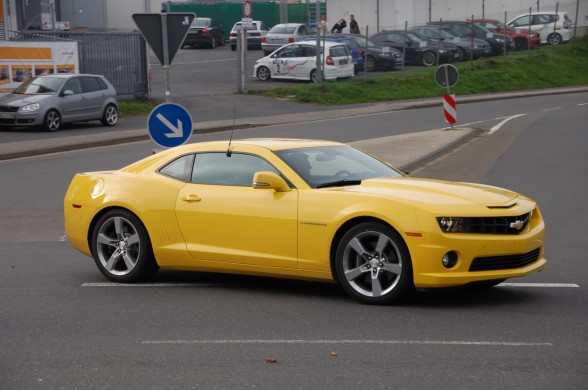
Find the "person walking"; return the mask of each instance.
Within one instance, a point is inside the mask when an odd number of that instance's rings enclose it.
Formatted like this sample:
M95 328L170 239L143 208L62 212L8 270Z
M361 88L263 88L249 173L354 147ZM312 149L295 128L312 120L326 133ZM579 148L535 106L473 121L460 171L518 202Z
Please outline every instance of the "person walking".
M353 14L351 14L350 17L350 24L349 22L350 29L350 33L353 34L360 34L360 30L357 22Z

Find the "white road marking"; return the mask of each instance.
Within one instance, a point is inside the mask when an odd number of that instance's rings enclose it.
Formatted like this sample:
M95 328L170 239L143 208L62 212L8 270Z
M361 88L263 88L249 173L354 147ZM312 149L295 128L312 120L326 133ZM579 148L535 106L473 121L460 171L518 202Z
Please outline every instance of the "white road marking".
M488 134L492 134L497 131L507 122L518 117L526 115L524 114L518 114L516 115L510 116L506 118L496 125L490 129Z
M68 239L67 235L62 235L59 240L60 242L64 242L69 240Z
M84 283L80 286L85 287L143 287L141 288L150 287L215 287L238 286L251 286L254 284L244 284L246 283L234 284L208 283L209 284L191 283L141 283L129 284L121 283L106 282L102 283Z
M588 105L588 103L582 103L580 104L577 105L580 106Z
M539 111L543 112L548 111L561 109L561 107L556 107L552 108L549 108L541 110Z
M549 288L579 288L580 286L576 284L570 283L569 284L563 283L502 283L496 286L513 287L526 287Z
M340 345L347 344L352 345L373 344L388 345L392 344L411 345L447 345L480 346L511 346L550 347L555 344L551 343L508 342L494 341L445 341L423 340L301 340L297 339L291 340L265 340L261 339L241 340L221 340L147 340L142 342L142 344L301 344L306 345L311 344Z

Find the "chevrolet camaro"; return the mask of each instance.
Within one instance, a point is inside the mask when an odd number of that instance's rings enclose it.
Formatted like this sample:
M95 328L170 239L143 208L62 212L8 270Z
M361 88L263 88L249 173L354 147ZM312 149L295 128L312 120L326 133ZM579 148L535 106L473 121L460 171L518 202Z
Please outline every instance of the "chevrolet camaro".
M106 278L119 283L146 282L159 268L307 279L338 282L349 295L365 303L386 304L398 301L413 289L473 285L490 287L510 278L528 275L544 268L544 222L536 202L520 194L504 189L486 185L411 178L389 165L351 146L329 141L282 139L249 139L188 144L155 154L118 170L81 173L74 176L64 199L66 233L73 247L93 258L98 268Z

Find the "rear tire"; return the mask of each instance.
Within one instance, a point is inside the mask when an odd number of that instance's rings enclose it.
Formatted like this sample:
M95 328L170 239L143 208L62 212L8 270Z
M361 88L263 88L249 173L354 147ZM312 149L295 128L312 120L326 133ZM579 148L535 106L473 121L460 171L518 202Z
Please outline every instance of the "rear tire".
M423 53L422 58L422 65L426 67L430 67L436 64L436 56L434 52L430 51L427 51Z
M317 78L316 69L315 69L311 71L310 76L310 80L311 82L316 84L317 82Z
M364 65L367 72L371 72L375 70L376 68L376 60L373 56L369 56L369 54L366 58L365 63Z
M155 260L147 231L138 217L127 210L121 209L115 209L107 212L98 219L92 231L91 240L91 250L96 264L101 273L110 280L119 283L134 283L147 281L157 272L158 266Z
M108 126L108 127L116 125L118 118L118 111L115 105L111 104L109 104L105 109L102 117L101 122L103 126Z
M547 41L550 45L558 45L558 44L562 43L562 38L560 34L556 33L553 33L548 36Z

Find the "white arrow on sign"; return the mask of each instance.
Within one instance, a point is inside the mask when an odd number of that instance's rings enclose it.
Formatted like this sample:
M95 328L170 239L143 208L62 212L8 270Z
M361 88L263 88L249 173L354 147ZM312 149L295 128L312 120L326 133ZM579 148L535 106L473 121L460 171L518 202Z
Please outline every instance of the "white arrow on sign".
M169 128L172 132L171 134L165 134L166 137L171 138L178 138L183 136L183 124L178 118L177 123L177 127L175 126L160 113L156 114L156 118L160 120L165 126Z

